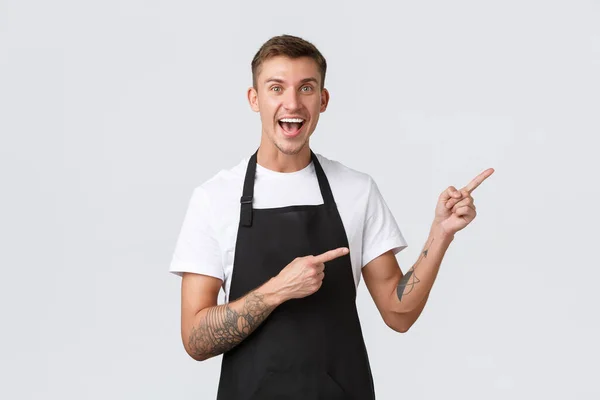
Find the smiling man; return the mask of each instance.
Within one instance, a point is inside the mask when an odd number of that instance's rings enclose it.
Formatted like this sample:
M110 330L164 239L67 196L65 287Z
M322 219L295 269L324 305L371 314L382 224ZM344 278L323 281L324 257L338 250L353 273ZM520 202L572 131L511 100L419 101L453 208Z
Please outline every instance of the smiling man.
M182 276L181 333L185 351L198 362L223 353L217 398L222 400L281 399L315 400L320 399L375 399L373 379L356 307L356 289L362 277L385 323L395 331L406 332L421 314L445 253L455 234L475 218L475 207L470 193L494 170L486 170L460 191L450 185L440 196L428 239L418 260L404 276L394 256L408 245L372 178L312 151L308 143L331 97L324 85L327 65L325 59L314 45L298 37L285 35L272 38L259 49L252 62L253 85L247 92L250 108L260 114L262 129L259 150L235 166L220 172L193 191L169 271ZM225 294L225 304L216 304L221 287Z

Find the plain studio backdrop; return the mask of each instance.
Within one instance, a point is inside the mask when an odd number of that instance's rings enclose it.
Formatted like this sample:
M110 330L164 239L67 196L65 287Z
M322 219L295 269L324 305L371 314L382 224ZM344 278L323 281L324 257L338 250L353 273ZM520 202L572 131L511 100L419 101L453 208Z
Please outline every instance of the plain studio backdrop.
M423 315L406 334L395 333L385 325L361 280L358 306L379 399L596 399L600 394L596 381L600 370L598 268L599 210L600 4L596 1L243 2L109 0L100 2L0 0L0 179L1 280L0 399L215 399L221 356L198 363L185 354L180 337L180 279L167 271L192 190L222 169L229 168L257 149L261 122L247 104L246 90L251 84L250 61L262 43L273 36L286 33L303 37L319 47L329 63L326 84L332 99L310 142L315 151L373 176L409 244L397 257L405 273L422 252L439 194L450 185L460 188L488 167L497 171L473 193L478 215L451 243Z

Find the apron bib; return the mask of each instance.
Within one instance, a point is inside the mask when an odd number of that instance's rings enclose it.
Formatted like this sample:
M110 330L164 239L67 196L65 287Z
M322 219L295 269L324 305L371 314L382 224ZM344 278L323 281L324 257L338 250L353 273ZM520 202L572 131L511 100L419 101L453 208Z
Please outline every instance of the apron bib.
M276 308L256 330L234 348L223 354L217 400L370 400L375 399L371 370L356 307L356 291L349 254L325 263L325 274L321 289L305 298L288 300ZM320 254L339 247L349 247L348 240L326 176L315 154L310 151L324 203L320 205L306 205L267 209L252 209L257 152L249 160L244 183L229 299L233 301L264 284L297 257Z

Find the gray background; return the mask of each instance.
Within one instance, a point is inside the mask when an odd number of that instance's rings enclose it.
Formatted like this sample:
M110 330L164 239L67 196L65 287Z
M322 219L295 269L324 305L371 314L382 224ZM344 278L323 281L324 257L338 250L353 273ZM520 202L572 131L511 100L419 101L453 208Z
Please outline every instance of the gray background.
M289 32L317 44L330 64L326 84L333 98L311 141L313 150L374 176L410 246L397 256L404 272L415 262L425 241L439 193L451 184L460 188L487 167L497 172L473 193L479 214L449 248L425 312L409 332L400 335L385 326L362 282L358 303L379 399L465 399L598 398L599 346L598 289L598 149L600 97L600 4L596 1L246 2L150 1L0 1L0 240L2 339L0 343L1 399L214 399L221 357L198 363L185 354L180 337L180 279L166 272L192 189L221 170L233 166L257 147L260 134L259 117L248 107L244 92L250 84L250 60L261 44L272 36Z

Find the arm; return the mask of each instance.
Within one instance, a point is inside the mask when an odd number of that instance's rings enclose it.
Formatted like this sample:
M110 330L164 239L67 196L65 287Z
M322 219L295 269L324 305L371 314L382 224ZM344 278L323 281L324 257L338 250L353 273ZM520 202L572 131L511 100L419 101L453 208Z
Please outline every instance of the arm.
M417 261L405 276L401 273L395 258L391 252L386 253L368 263L363 269L363 275L367 286L386 324L396 331L405 332L412 326L420 314L425 304L438 272L444 255L454 238L455 233L461 230L473 221L477 214L471 192L494 172L494 168L488 168L459 191L451 185L441 193L436 206L435 215L424 249Z
M426 303L431 289L435 280L444 255L453 239L453 235L448 235L442 230L432 225L429 236L420 257L409 271L404 276L392 252L388 251L370 262L363 268L363 277L366 285L385 323L393 329L399 332L406 332L414 323L421 313Z
M324 263L349 253L347 248L338 248L316 256L298 257L290 263L277 275L258 288L232 302L217 306L217 298L223 280L209 276L185 272L182 279L182 339L187 353L196 360L201 361L225 352L233 348L251 334L271 313L277 306L291 299L305 297L314 293L322 286Z
M182 322L181 329L182 339L186 352L195 360L202 361L225 352L236 346L253 332L282 301L276 292L273 279L235 301L222 305L217 305L218 292L223 282L219 279L205 275L190 273L184 273L182 280Z

